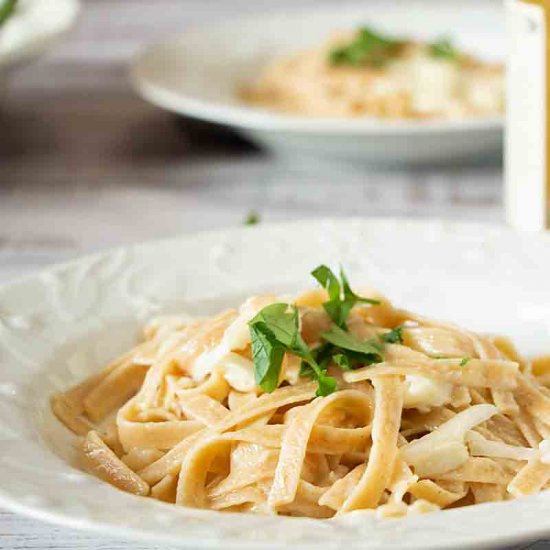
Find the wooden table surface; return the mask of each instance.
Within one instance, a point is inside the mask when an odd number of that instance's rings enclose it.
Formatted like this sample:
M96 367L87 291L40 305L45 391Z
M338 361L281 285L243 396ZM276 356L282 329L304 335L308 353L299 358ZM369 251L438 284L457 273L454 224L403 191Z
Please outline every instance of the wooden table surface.
M499 159L490 159L482 165L383 170L360 166L322 164L312 160L280 160L256 149L227 130L178 118L145 103L131 91L127 78L128 61L143 45L196 22L206 22L211 18L297 5L290 0L95 0L87 2L76 29L51 56L17 74L0 109L0 283L46 265L115 245L199 230L240 225L250 210L257 210L265 221L324 216L423 216L503 222L501 199L502 173ZM0 548L98 549L147 548L65 528L54 527L0 511ZM328 4L331 0L301 0L301 6Z

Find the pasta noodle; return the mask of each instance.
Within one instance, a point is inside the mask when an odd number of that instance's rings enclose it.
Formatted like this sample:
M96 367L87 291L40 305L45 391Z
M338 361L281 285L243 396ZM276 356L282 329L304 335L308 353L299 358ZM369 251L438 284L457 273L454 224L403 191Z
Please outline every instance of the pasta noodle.
M253 105L288 114L312 117L375 117L383 119L449 119L500 115L504 109L504 73L502 65L485 62L457 51L448 44L444 45L445 51L438 50L436 45L405 39L399 40L377 35L372 29L360 29L355 32L339 33L323 45L275 58L265 66L258 77L241 90L242 99ZM335 57L339 50L347 50L350 55Z
M550 485L550 392L544 385L548 372L545 359L532 363L522 358L507 340L473 333L450 324L435 321L393 307L387 299L370 292L368 300L354 294L342 274L343 294L337 296L328 281L324 289L284 300L269 295L247 300L239 310L230 310L215 317L191 322L176 318L155 319L145 329L143 342L82 383L50 398L54 414L81 439L80 452L84 468L121 490L175 504L206 509L327 518L357 510L374 510L379 517L405 516L458 506L518 498L541 491Z

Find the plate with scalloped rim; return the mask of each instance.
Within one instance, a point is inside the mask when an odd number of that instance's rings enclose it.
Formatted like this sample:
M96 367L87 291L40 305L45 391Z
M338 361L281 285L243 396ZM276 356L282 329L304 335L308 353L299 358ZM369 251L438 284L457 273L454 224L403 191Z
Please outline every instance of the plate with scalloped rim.
M442 36L449 36L457 46L489 61L501 61L505 58L504 17L501 1L461 0L459 11L453 1L410 0L392 3L382 0L369 0L360 4L311 8L307 11L290 10L209 22L146 48L134 61L131 68L131 79L135 88L144 98L165 109L184 115L232 127L249 139L281 155L305 155L349 161L390 164L407 163L440 163L468 158L482 158L493 155L501 149L504 117L422 121L387 121L367 117L347 118L322 118L290 116L247 105L238 98L238 90L255 79L262 68L275 57L321 44L336 30L356 28L361 25L368 25L397 36L408 36L420 40L434 40Z
M356 287L371 285L386 293L395 303L427 314L452 320L475 330L498 332L511 336L526 355L550 350L550 313L547 274L550 269L550 234L519 234L503 227L430 221L340 219L254 226L199 234L118 249L65 264L0 288L0 506L66 526L107 532L111 535L187 548L325 549L438 548L477 547L506 544L550 534L550 492L515 501L479 505L402 519L381 519L353 513L333 521L223 513L178 507L126 494L80 471L75 465L74 437L51 414L48 403L49 395L74 384L135 342L140 327L150 315L177 312L195 316L213 313L251 294L268 290L285 292L311 286L309 271L321 262L344 265Z

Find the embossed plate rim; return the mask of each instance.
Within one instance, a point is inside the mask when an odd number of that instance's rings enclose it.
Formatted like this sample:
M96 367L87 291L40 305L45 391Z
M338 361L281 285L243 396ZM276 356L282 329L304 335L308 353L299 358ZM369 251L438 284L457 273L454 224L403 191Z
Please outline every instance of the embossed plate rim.
M310 548L321 543L327 548L361 547L370 550L391 546L409 548L419 544L426 548L486 546L510 543L548 533L545 509L550 508L550 493L515 502L499 503L400 520L378 520L349 517L333 523L295 518L274 518L183 509L123 494L68 465L46 445L44 426L57 433L59 428L45 410L47 395L35 403L28 381L50 387L49 359L62 345L75 343L80 328L110 327L111 305L126 304L124 281L127 271L136 274L131 286L137 290L135 303L129 300L126 313L137 320L163 306L161 294L158 305L150 299L158 292L169 295L173 288L185 288L189 303L213 296L234 295L264 276L266 284L303 285L312 261L345 262L355 279L386 279L403 298L417 299L425 277L446 274L453 278L450 288L462 282L467 286L439 307L454 309L467 291L483 305L499 298L503 290L478 279L480 273L495 275L514 258L509 274L517 294L507 297L512 311L524 315L528 328L550 322L544 308L536 308L544 286L544 266L550 266L550 234L525 235L499 226L437 221L381 219L314 220L213 231L124 247L69 262L0 287L0 468L0 506L37 518L71 527L108 531L110 535L172 544L176 546L214 548L223 543L228 548ZM19 359L6 359L6 329L21 339L13 340L39 361L23 373ZM16 400L10 400L4 384L11 379L20 391ZM445 280L441 289L433 287L426 303L446 296ZM155 262L174 269L174 279L162 279L163 270L153 269ZM66 316L61 319L51 302L65 299ZM272 273L284 261L292 260L284 273ZM62 338L52 343L43 341L48 334ZM11 440L2 430L6 428L17 430ZM396 252L410 269L401 269ZM414 243L417 255L406 256ZM461 263L450 262L458 252ZM73 340L62 339L65 330ZM416 273L426 263L428 271ZM20 448L29 453L9 453ZM194 263L186 261L186 252Z

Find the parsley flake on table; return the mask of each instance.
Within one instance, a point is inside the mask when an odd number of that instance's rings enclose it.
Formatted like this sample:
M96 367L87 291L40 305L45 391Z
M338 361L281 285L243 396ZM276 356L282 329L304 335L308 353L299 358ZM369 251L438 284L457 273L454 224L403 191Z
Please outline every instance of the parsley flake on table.
M260 216L257 212L252 210L248 213L243 222L244 225L251 226L259 224L261 220Z

